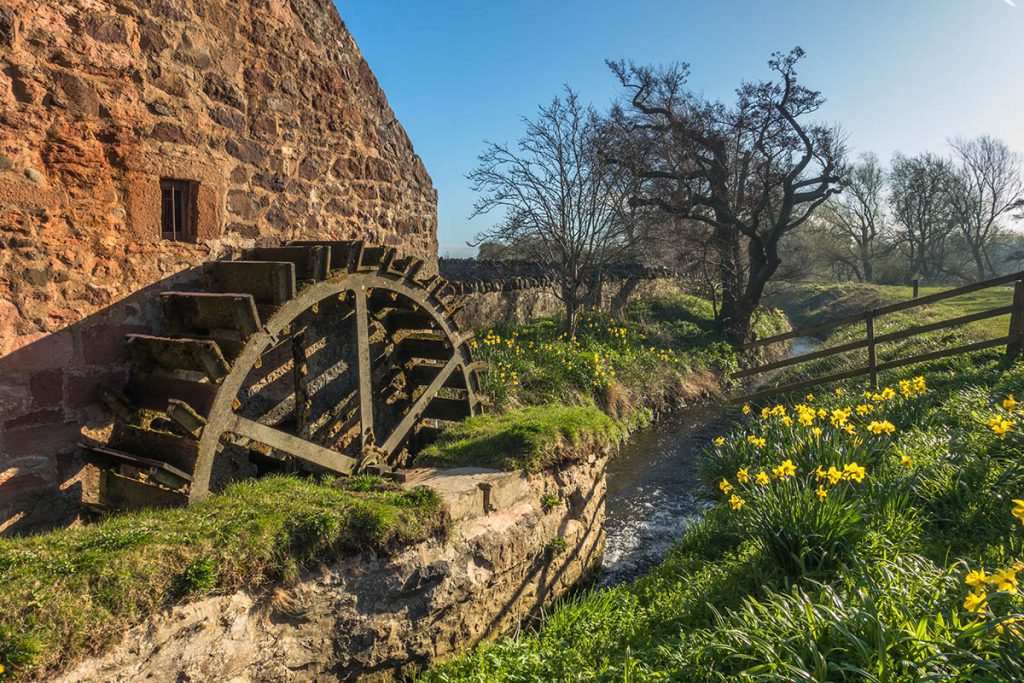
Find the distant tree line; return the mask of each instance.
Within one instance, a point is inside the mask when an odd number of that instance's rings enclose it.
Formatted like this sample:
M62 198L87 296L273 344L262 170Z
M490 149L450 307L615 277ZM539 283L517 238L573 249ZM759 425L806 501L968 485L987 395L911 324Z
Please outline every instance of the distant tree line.
M825 98L798 82L797 67L805 53L799 47L769 59L770 79L741 84L731 102L709 99L688 87L689 68L685 63L653 68L625 62L608 62L623 94L607 113L597 112L568 87L533 119L524 119L525 133L515 144L488 143L469 179L479 196L473 216L501 212L497 224L476 236L482 258L522 258L542 263L559 279L567 332L573 336L586 291L600 286L601 273L623 260L660 263L689 274L694 286L714 301L717 319L728 338L739 344L750 337L753 317L770 282L786 278L807 277L886 281L979 279L999 272L1013 254L1024 258L1024 242L1006 230L1014 215L1024 212L1024 187L1020 158L1001 141L988 137L951 141L951 155L895 155L887 169L871 154L849 163L841 130L812 120Z
M863 154L845 176L843 192L830 200L808 228L808 234L817 237L808 264L818 275L869 282L906 282L914 278L927 282L978 281L1017 268L1024 240L1009 228L1024 209L1024 178L1020 156L998 139L982 136L972 139L953 139L948 157L926 152L915 156L895 154L888 169L883 167L875 155Z

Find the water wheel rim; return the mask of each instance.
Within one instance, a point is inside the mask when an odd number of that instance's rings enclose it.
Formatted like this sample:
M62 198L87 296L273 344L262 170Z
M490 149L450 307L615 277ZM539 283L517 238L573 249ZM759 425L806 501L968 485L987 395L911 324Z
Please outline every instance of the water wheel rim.
M439 330L451 342L452 356L427 390L409 407L402 421L392 434L385 438L381 447L389 454L417 420L436 393L437 385L442 385L451 373L462 372L467 390L468 413L473 416L478 410L475 374L469 350L455 322L444 313L434 295L415 281L411 283L405 278L377 272L342 272L337 275L303 288L293 297L283 302L257 332L250 336L231 365L231 370L221 380L198 445L196 465L189 490L189 503L208 497L214 466L223 435L237 432L241 426L252 426L251 421L240 422L234 406L250 371L265 351L280 340L290 326L303 314L318 304L350 293L363 303L362 312L356 316L364 315L366 294L376 288L392 291L416 304L433 319ZM358 462L349 456L321 447L323 457L335 457L354 472L359 469ZM288 437L300 439L314 445L311 451L317 452L314 442L267 427ZM366 423L360 429L362 437L366 437ZM405 434L393 438L400 429ZM366 396L361 385L360 397Z

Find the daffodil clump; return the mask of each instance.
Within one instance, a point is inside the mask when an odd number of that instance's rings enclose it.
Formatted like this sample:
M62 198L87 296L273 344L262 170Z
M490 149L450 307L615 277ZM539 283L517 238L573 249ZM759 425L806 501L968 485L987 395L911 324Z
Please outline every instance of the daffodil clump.
M470 344L476 358L485 362L481 388L499 408L546 403L576 403L598 398L616 384L628 388L663 384L670 375L688 370L684 356L669 346L652 342L647 333L635 324L595 313L583 315L576 337L569 340L553 321L539 321L519 328L489 329L481 332Z

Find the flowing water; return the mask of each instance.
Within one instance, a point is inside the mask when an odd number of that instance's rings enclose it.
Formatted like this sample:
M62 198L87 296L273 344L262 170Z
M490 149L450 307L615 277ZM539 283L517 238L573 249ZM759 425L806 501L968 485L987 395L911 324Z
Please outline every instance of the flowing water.
M642 575L661 560L667 551L708 504L696 475L696 460L714 438L725 431L737 415L721 404L687 408L674 415L663 416L657 423L634 434L618 455L611 460L607 472L606 525L606 544L601 585L612 585ZM790 357L814 351L821 342L811 337L798 337L791 342Z

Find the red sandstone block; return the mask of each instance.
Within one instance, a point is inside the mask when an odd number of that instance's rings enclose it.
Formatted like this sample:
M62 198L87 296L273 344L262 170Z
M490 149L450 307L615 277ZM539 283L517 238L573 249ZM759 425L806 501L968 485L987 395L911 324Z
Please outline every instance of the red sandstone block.
M6 429L3 434L3 450L8 457L15 458L34 456L53 456L58 453L68 451L74 448L80 437L80 428L76 423L70 422L57 423L24 427L16 429Z
M31 376L29 382L33 405L40 407L50 407L60 405L63 400L64 378L64 369L54 369L35 372Z
M27 385L19 383L15 381L5 381L0 384L0 420L4 417L21 413L31 404L32 395L30 389ZM0 378L5 375L4 370L0 367Z
M20 497L26 493L56 487L56 473L53 462L50 458L36 457L13 460L8 466L0 470L0 505L5 505Z
M66 407L74 409L84 407L98 403L103 389L121 389L127 380L127 371L114 370L78 375L69 375L67 383L67 392Z
M86 364L91 365L105 366L122 363L125 359L124 349L125 335L132 333L143 333L148 330L141 326L100 324L85 329L81 332L80 341L83 358Z
M4 423L4 429L8 430L31 426L60 423L63 422L64 413L62 409L56 408L44 408L46 409L37 410L26 413L9 420Z
M73 342L70 330L64 330L53 334L44 334L26 335L18 339L19 348L0 360L0 371L4 372L29 370L50 369L64 367L72 360Z

